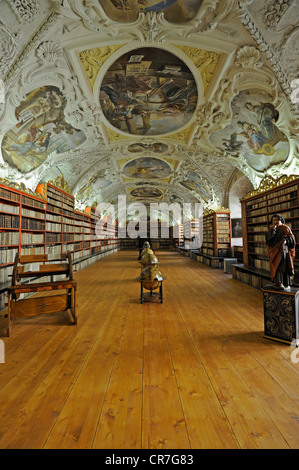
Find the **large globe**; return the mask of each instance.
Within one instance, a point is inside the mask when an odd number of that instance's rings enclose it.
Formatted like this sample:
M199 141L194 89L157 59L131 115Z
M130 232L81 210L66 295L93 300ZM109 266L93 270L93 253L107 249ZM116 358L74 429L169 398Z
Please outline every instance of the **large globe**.
M154 265L156 265L156 267L159 263L157 258L153 252L152 253L146 252L148 253L145 253L141 260L141 263L143 267Z
M157 266L153 265L154 266L149 266L145 267L142 271L141 276L143 287L147 289L148 290L154 290L158 288L159 286L159 281L162 276L162 274L158 268Z

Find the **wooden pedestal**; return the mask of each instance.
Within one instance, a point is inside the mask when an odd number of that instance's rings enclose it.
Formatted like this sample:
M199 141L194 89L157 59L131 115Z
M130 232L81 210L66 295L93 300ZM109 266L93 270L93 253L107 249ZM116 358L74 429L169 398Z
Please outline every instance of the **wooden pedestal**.
M149 290L149 292L145 294L144 291L144 283L148 284L151 282L142 280L140 277L135 278L140 282L140 303L144 303L144 300L153 301L157 299L162 303L163 303L163 287L162 282L167 278L163 276L159 281L154 281L157 283L157 287L152 288L154 289L150 289L146 286L146 290ZM154 292L157 288L159 292L159 293Z
M289 291L280 291L267 287L262 288L263 293L264 315L264 337L270 339L291 344L292 341L299 338L299 288L293 288Z

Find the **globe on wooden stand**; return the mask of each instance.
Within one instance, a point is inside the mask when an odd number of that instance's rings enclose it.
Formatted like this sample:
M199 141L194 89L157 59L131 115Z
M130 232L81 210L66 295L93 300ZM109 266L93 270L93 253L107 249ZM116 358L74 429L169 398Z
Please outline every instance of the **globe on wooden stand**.
M142 258L145 254L149 253L153 254L153 250L150 247L150 246L149 242L145 242L143 245L143 248L141 254L141 260Z
M148 266L159 266L159 264L158 260L156 256L153 252L146 252L141 259L140 263L141 265L141 270Z

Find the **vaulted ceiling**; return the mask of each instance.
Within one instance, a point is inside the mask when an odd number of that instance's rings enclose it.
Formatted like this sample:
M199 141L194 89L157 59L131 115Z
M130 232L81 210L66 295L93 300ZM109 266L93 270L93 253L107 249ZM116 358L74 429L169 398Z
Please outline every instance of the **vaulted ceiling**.
M202 202L205 208L227 207L231 190L236 184L240 197L259 184L264 175L299 174L298 151L298 91L299 87L298 60L299 29L297 0L62 0L0 0L1 13L0 28L0 139L1 147L0 178L13 184L24 185L33 191L40 182L60 180L75 197L80 208L103 202L114 203L119 195L126 195L128 201Z

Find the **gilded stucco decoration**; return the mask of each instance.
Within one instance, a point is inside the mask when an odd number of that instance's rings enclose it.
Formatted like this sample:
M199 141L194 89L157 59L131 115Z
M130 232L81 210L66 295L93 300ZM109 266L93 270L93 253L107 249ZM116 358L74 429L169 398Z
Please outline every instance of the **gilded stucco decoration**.
M122 46L120 45L115 45L113 46L108 46L100 47L89 49L79 52L79 57L87 77L90 86L92 90L97 76L99 71L106 60L115 52Z
M247 199L252 197L253 196L258 195L264 192L277 187L286 183L291 182L298 179L299 178L299 174L295 175L282 175L277 178L275 178L269 175L266 175L261 181L257 189L254 190L249 192L244 199Z
M203 83L204 91L206 91L211 82L213 76L215 72L216 67L219 62L221 55L217 52L200 49L193 47L191 47L176 45L176 47L180 48L193 62L200 73Z

